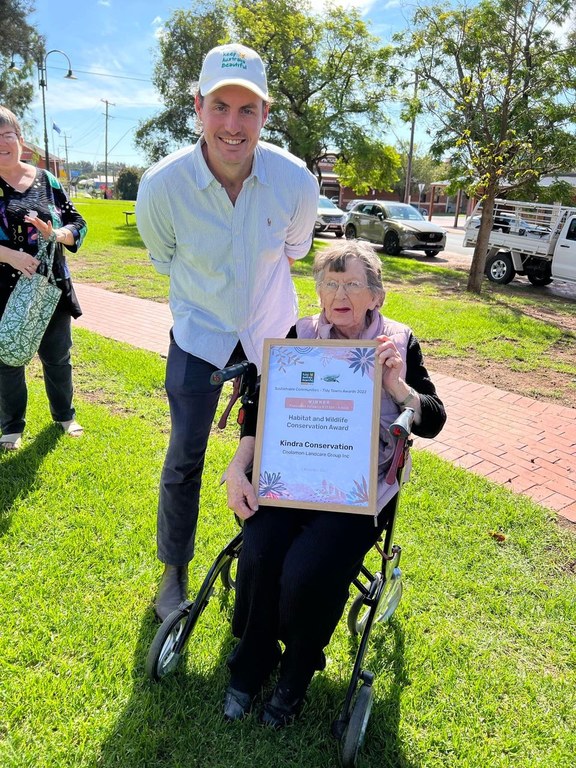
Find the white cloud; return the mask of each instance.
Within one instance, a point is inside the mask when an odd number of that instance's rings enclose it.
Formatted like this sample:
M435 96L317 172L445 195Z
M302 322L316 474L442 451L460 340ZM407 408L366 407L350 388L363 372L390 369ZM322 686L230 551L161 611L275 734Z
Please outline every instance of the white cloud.
M107 7L111 7L112 3L111 4L110 0L98 0L98 3L96 4Z

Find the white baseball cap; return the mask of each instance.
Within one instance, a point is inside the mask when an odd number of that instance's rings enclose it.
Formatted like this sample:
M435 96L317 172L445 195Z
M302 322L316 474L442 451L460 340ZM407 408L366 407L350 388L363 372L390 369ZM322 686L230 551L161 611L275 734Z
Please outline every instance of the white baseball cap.
M229 85L238 85L248 89L264 100L269 101L265 68L262 59L254 50L239 44L228 44L213 48L209 51L204 59L199 79L199 92L201 96L207 95L221 87Z

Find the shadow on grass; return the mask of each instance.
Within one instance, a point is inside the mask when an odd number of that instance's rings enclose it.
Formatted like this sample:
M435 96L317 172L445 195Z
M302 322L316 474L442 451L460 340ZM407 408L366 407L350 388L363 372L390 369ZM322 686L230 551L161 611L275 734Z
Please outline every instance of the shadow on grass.
M54 425L49 425L39 432L34 441L17 451L0 453L0 535L4 534L9 528L11 520L11 510L16 499L22 500L35 486L39 468L47 454L53 450L59 439L63 436L63 432Z
M386 626L373 628L371 655L378 663L378 677L386 679L386 694L376 699L368 727L364 751L367 758L372 757L374 766L380 760L382 765L389 765L395 768L417 768L418 764L413 758L408 758L404 753L400 736L401 697L404 688L410 684L404 664L404 633L401 624L392 618Z
M338 716L346 691L347 683L337 683L319 674L312 683L302 717L293 725L279 732L264 728L258 722L259 704L251 715L241 722L225 723L222 714L222 704L228 679L226 659L234 643L228 628L218 639L203 627L201 618L187 645L186 658L173 675L158 683L147 681L145 673L145 660L157 627L151 607L143 617L135 650L131 694L115 724L101 746L93 768L110 768L121 765L148 768L250 768L254 765L280 765L287 768L333 768L338 765L338 744L330 735L331 722ZM403 658L403 634L398 624L385 629L393 633L392 650L389 637L385 647L377 640L375 657L383 674L392 675L385 686L388 693L375 703L359 765L365 768L380 768L389 764L399 768L418 768L416 763L407 759L399 742L400 696L406 681ZM220 621L225 625L229 611L225 609Z
M120 224L114 228L114 243L117 245L132 247L140 249L144 249L144 245L137 228L135 220L135 216L131 216L129 225L125 223ZM124 214L121 214L121 218L124 219ZM128 206L125 210L131 210Z

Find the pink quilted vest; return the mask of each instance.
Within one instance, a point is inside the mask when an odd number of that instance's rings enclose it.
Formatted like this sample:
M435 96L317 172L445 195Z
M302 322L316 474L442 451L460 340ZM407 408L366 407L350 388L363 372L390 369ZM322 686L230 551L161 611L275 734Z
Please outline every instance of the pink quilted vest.
M378 509L382 509L386 504L398 491L398 483L389 486L385 481L386 473L392 459L393 449L388 429L399 414L401 410L388 393L382 388L380 423L380 435L378 469ZM395 344L403 361L401 377L405 379L406 371L406 358L409 338L411 331L409 327L385 317L375 309L369 313L369 323L358 338L365 339L373 339L381 335L387 335ZM296 322L297 338L313 338L326 339L337 338L333 331L333 326L326 321L324 313L302 318ZM409 458L404 479L408 479L410 471L411 463Z

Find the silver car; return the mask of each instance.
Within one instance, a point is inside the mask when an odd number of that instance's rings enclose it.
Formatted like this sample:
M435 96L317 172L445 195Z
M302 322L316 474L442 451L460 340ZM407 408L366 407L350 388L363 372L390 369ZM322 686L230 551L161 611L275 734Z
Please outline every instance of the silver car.
M337 238L342 238L344 231L345 213L329 199L325 195L320 195L319 198L317 214L314 231L315 234L326 232L334 232Z
M434 257L446 247L446 232L439 226L426 220L412 205L390 201L371 201L359 203L348 213L345 225L345 236L349 239L363 239L382 245L388 255L398 255L404 250L423 250L427 256Z

